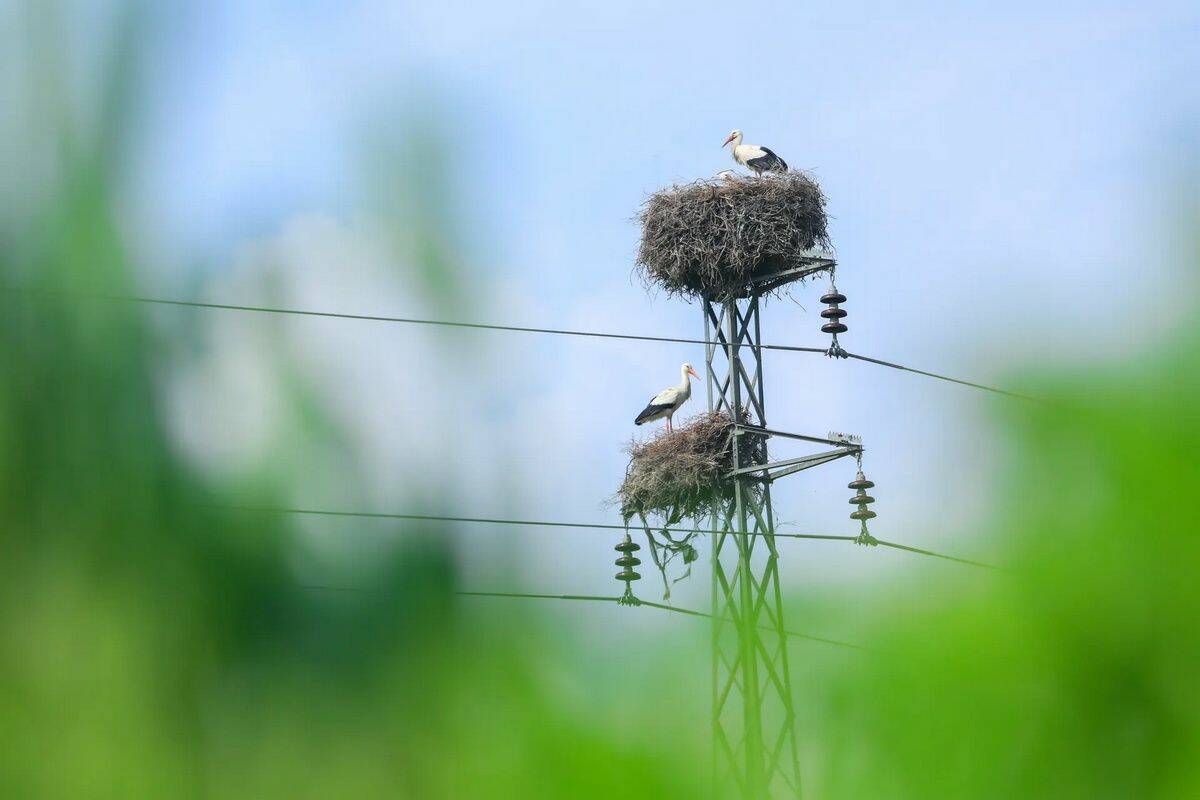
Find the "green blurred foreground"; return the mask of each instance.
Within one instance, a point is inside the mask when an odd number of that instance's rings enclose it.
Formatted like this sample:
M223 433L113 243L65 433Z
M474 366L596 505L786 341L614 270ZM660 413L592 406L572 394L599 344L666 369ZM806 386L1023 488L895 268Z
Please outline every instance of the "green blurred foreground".
M829 730L813 733L833 741L825 797L1116 798L1200 798L1200 623L1200 551L1189 507L1200 487L1200 351L1194 338L1148 363L1042 388L1062 405L1023 410L1007 423L1018 448L993 536L1003 543L1003 560L1016 568L1010 580L990 581L939 602L880 596L880 631L873 643L888 652L831 679Z
M701 791L703 768L681 769L682 742L637 740L582 707L566 705L547 687L562 645L512 615L491 626L469 621L450 595L456 583L446 537L411 535L382 578L358 593L304 588L289 573L285 531L278 517L216 512L223 495L204 486L171 452L153 379L162 352L132 307L4 292L0 309L0 350L7 354L0 392L0 593L0 683L4 699L0 725L0 797L463 797L670 796ZM127 288L129 278L112 224L107 188L83 164L69 166L61 192L30 235L0 257L2 281L52 292L78 284Z
M128 291L133 279L114 221L114 182L104 148L63 137L55 177L29 214L10 214L0 236L0 282L47 293L0 293L0 473L0 796L16 798L143 797L363 798L704 797L710 779L705 652L634 637L638 650L604 662L624 669L596 669L575 632L556 628L527 604L487 616L453 598L457 578L445 538L410 535L378 582L359 593L301 588L289 570L286 520L216 511L233 488L206 486L173 452L156 383L168 353L135 307L64 299L53 291L76 288ZM1040 387L1056 404L1014 407L1006 423L1015 453L991 540L998 543L991 558L1013 566L1012 576L960 579L956 591L921 594L864 587L876 626L853 635L877 652L816 661L796 684L808 797L830 798L1188 798L1200 796L1200 559L1189 507L1200 487L1200 347L1193 337L1146 363ZM803 630L813 621L793 612L790 625Z
M207 508L222 498L179 465L165 437L152 377L159 352L142 321L127 307L4 293L0 347L8 355L0 397L0 484L2 488L0 792L4 797L462 797L697 796L707 782L706 691L680 695L595 674L607 706L559 687L572 663L561 637L535 617L472 618L451 596L456 581L448 551L432 537L397 554L390 577L363 594L300 588L287 573L284 529L275 517L222 514ZM1195 685L1200 656L1200 559L1187 505L1200 483L1200 352L1191 341L1147 366L1093 377L1053 391L1062 406L1022 407L1008 424L1018 449L995 538L1015 572L933 600L876 593L878 632L859 635L880 654L840 658L836 668L797 682L798 702L822 711L800 734L811 753L807 786L820 798L1200 797L1200 699ZM128 282L102 189L83 174L15 256L5 250L3 280L63 288L86 270L119 289ZM639 639L667 672L703 676L705 662ZM679 725L660 720L665 696Z

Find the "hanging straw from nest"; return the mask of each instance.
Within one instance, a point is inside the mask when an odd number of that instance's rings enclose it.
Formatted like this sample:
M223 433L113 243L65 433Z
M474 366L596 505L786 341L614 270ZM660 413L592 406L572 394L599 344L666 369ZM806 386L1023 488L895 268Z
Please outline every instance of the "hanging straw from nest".
M815 181L801 172L790 172L785 174L703 180L655 192L646 202L640 215L643 231L636 264L648 286L659 287L671 295L726 300L746 294L754 278L801 266L807 250L829 247L824 195Z
M715 502L733 498L734 481L725 476L733 467L732 435L733 423L728 414L711 412L694 417L671 432L663 433L643 443L632 443L628 449L631 457L625 478L617 494L626 524L636 517L645 533L650 555L662 578L665 600L669 599L671 585L689 576L698 554L692 542L699 535L693 532L675 538L669 528L686 518L698 519L712 514ZM765 438L744 433L738 437L740 464L765 461ZM686 571L674 580L668 580L668 567L677 558L681 558Z

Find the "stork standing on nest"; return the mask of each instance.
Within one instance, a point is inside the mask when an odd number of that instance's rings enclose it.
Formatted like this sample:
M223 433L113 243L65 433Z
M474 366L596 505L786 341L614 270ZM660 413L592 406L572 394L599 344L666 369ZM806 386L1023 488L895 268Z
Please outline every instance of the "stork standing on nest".
M729 135L721 147L733 143L732 154L734 160L738 163L747 167L757 175L767 172L787 173L788 169L786 162L769 149L763 146L742 143L743 133L735 129Z
M672 420L673 414L690 398L691 394L690 376L700 377L689 363L684 363L681 367L681 384L663 390L650 399L648 406L635 418L635 424L639 425L660 419L666 419L666 430L673 431Z

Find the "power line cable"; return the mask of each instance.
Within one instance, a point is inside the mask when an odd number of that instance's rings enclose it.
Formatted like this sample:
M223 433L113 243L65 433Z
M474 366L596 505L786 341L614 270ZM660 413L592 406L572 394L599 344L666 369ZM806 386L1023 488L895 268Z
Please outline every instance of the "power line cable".
M487 598L533 599L600 602L621 604L623 598L611 596L592 595L555 594L508 592L457 591L453 593L460 596ZM643 606L694 617L713 619L713 614L639 599L634 607ZM790 637L858 650L869 650L864 646L784 629L783 633ZM318 584L302 584L303 588L314 590L357 593L364 590L359 587ZM777 628L761 624L757 629L775 632Z
M1014 398L1032 402L1045 403L1043 399L1032 396L951 377L862 355L843 351L846 357L898 370L905 371L924 376Z
M721 343L704 339L616 333L582 330L463 322L418 318L319 311L276 307L230 304L63 290L40 292L8 288L8 292L56 294L113 302L122 302L215 310L226 310L297 316L406 324L492 331L501 331L622 340L705 345L724 347ZM849 358L1026 401L1043 402L1040 398L985 385L858 354L841 351ZM760 350L828 354L827 348L771 344L756 344L746 343L737 346Z
M95 300L205 309L238 311L308 317L325 318L484 330L640 341L691 344L719 344L702 339L615 333L569 329L506 325L391 316L320 311L288 308L231 304L75 291L56 290L43 292L26 292L73 296ZM801 352L824 353L823 348L774 345L758 345L744 344L743 347ZM22 290L10 289L6 291L26 293Z
M615 524L455 516L440 515L369 512L258 506L222 505L214 508L240 512L413 521L482 524L579 529L627 531L627 526ZM868 543L988 569L1001 570L1001 568L981 562L948 555L928 550L873 538ZM775 532L774 537L809 540L860 542L858 536L822 534ZM679 534L713 534L713 530L697 528L657 528L653 530ZM717 531L731 535L768 536L762 532L736 531L727 532Z
M223 505L218 508L248 512L378 519L491 524L582 529L594 529L628 531L631 526L615 524L474 517L329 510L278 507L236 506ZM775 537L806 539L855 541L857 537L837 535L788 533L776 532ZM678 534L713 534L712 529L667 527L654 527L652 530ZM730 531L729 534L744 534L752 536L767 536L761 532ZM631 527L636 530L638 526Z
M1006 571L1004 568L982 562L951 556L933 551L892 542L873 538L872 542L877 545L913 553L920 554L968 565L998 571Z
M465 596L499 598L540 599L605 602L617 603L623 598L606 596L538 594L528 593L502 592L459 591L454 594ZM859 645L787 630L782 630L784 634L790 637L812 641L850 649L863 650L869 649ZM638 605L701 618L713 619L713 615L704 612L647 601L639 600ZM759 625L758 630L778 631L776 627Z

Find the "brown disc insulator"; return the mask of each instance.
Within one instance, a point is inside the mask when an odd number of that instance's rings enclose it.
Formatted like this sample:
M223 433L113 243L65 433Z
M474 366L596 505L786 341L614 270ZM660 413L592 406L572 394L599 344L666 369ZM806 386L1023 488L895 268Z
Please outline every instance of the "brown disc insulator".
M848 488L856 490L869 489L874 487L876 485L871 481L866 479L864 474L861 471L856 474L856 479L848 484Z

